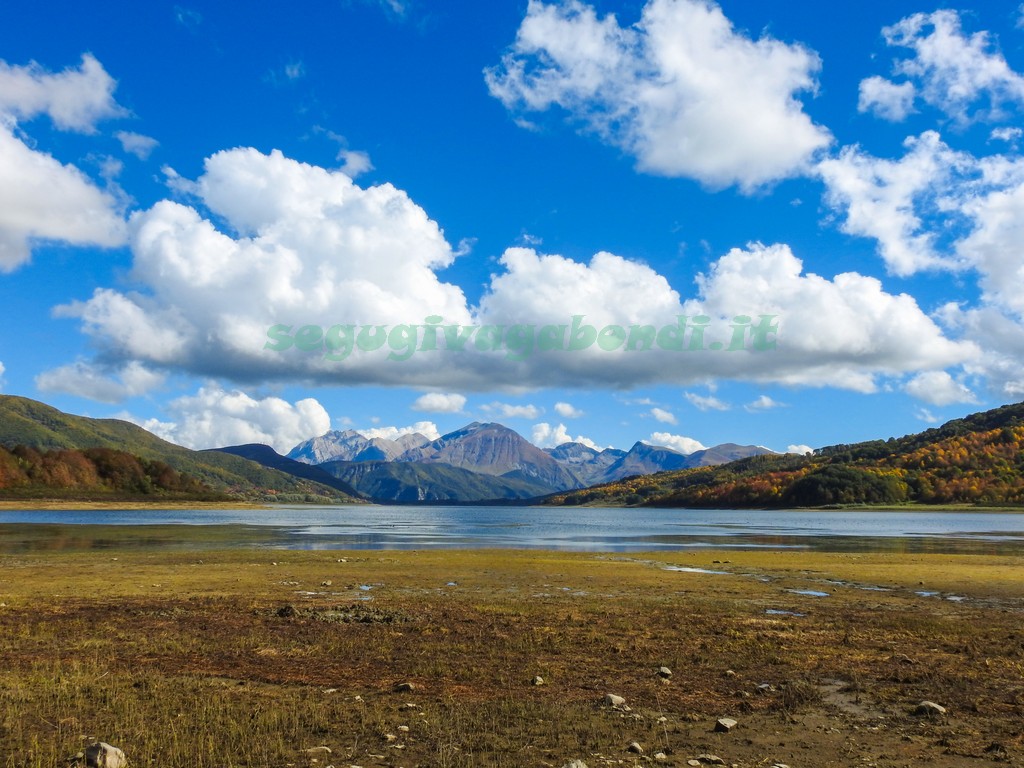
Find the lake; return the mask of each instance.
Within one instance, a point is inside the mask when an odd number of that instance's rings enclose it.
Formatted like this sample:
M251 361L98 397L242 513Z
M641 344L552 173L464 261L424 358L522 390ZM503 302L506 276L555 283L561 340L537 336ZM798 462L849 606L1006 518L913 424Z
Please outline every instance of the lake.
M134 546L149 548L236 547L310 549L542 548L557 550L624 552L754 548L798 548L842 552L910 552L1024 554L1024 514L989 512L867 511L801 511L445 506L424 507L355 505L338 507L294 506L238 510L172 510L0 511L0 552L13 552Z

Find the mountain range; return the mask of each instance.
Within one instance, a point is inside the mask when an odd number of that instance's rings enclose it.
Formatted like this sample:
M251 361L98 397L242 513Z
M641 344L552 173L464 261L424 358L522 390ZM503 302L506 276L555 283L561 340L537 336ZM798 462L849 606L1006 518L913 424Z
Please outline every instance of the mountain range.
M0 446L13 449L17 446L39 452L82 451L110 449L125 453L123 460L138 459L142 468L161 461L183 476L182 483L195 479L197 492L254 501L341 503L366 500L401 503L507 501L533 499L634 475L719 462L735 457L767 453L767 448L725 445L688 455L666 448L637 442L629 451L610 449L600 451L579 443L567 443L544 451L501 424L475 422L433 440L416 433L394 439L370 438L352 430L329 432L301 443L284 457L267 445L244 445L197 451L170 443L134 424L116 419L94 419L64 413L43 403L21 397L0 395ZM44 463L81 462L81 458L56 456L39 457ZM48 482L42 480L31 492L45 495ZM79 492L92 491L79 484Z
M725 444L686 455L666 447L637 443L628 451L568 443L542 450L501 424L473 423L432 441L423 435L407 435L397 440L371 439L352 431L329 433L296 446L286 458L264 444L195 451L168 442L131 423L115 419L94 419L68 414L28 398L0 395L0 496L7 498L111 497L126 493L135 498L179 498L334 503L371 500L389 502L497 502L530 499L548 504L739 508L922 503L1024 506L1024 402L977 413L913 435L822 448L807 456L776 454L762 447Z
M771 452L762 447L727 444L685 455L670 448L638 442L628 451L613 449L598 450L583 444L570 442L548 449L540 449L514 431L500 424L475 422L433 440L417 433L395 439L368 438L353 430L333 431L299 444L288 453L287 458L313 465L343 481L362 494L379 501L408 502L474 501L528 499L649 473L718 463Z
M544 503L558 505L761 508L923 504L984 505L1004 507L1024 505L1024 404L1018 403L970 415L919 433L896 438L821 448L807 456L766 454L717 465L676 470L615 481L585 489L552 495Z

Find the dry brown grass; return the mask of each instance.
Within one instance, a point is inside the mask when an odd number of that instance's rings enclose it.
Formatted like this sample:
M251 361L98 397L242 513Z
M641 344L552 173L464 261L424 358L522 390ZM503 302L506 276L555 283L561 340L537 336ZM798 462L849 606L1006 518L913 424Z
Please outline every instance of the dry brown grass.
M983 765L1022 754L1021 722L1024 711L1024 563L1016 558L743 552L632 556L504 551L348 553L239 550L194 553L109 550L0 557L0 765L10 768L51 768L94 737L121 746L137 766L559 766L573 758L642 764L660 749L667 765L684 765L699 752L712 752L740 765L846 766L865 761L892 767L926 759L939 766ZM945 721L922 722L908 713L924 697L950 707ZM665 563L726 569L726 576L664 571ZM917 596L915 590L937 590L977 598L964 603ZM625 713L599 705L607 691L623 695L632 709ZM711 732L716 717L734 716L741 725L729 735ZM828 583L828 579L892 588L882 593ZM786 591L795 588L822 589L831 595L820 599ZM626 752L633 739L646 747L643 757ZM675 672L667 685L656 674L663 664ZM412 692L393 692L401 681L414 684ZM304 752L322 744L331 754Z

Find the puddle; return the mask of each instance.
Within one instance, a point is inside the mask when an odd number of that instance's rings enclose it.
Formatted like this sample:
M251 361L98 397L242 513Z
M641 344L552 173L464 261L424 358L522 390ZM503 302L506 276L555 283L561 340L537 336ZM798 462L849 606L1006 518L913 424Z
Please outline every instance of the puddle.
M801 613L793 611L776 609L766 609L765 612L768 615L787 616L800 617L804 617L806 614Z
M670 571L678 572L695 573L717 575L729 575L731 574L727 571L706 569L695 567L673 566L667 566L663 569Z
M806 596L819 597L825 597L830 596L830 593L821 591L806 589L786 589L787 592Z
M949 595L945 599L949 601L956 602L963 602L969 599L965 596Z
M886 714L871 701L860 693L852 690L850 685L842 681L836 680L830 680L818 686L824 704L831 706L846 714L861 719L885 720Z
M938 597L940 592L935 591L916 591L915 594L922 597Z

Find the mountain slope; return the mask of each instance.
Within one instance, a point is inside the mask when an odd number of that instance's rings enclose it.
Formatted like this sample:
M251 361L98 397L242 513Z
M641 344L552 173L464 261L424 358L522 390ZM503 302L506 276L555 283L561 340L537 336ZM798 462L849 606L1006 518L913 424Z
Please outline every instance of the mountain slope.
M571 470L586 487L618 478L609 476L609 469L627 455L626 451L610 448L599 451L577 442L568 442L544 451L557 461Z
M417 433L402 436L394 440L379 438L368 438L353 430L331 431L323 435L300 443L287 453L287 458L309 464L320 464L330 461L392 461L408 450L424 445L429 442L428 438Z
M582 487L583 483L571 470L509 428L499 424L475 422L427 444L407 451L397 458L398 462L441 463L484 474L501 476L514 472L521 476L535 480L552 490Z
M641 505L679 507L783 507L846 504L945 504L1024 505L1024 404L1014 404L952 421L940 427L904 437L823 448L811 456L779 455L754 456L727 464L629 478L622 481L553 497L547 502L555 504Z
M300 479L320 483L353 497L361 495L352 486L317 466L290 459L279 454L270 446L262 444L246 444L242 445L205 450L204 453L219 452L236 456L253 461L265 467L276 470Z
M512 476L498 477L444 464L426 464L414 462L395 462L370 461L366 462L329 462L319 467L353 486L357 491L379 502L461 502L528 499L548 494L552 489L529 478Z
M136 425L116 419L94 419L67 414L47 405L27 398L0 395L0 445L8 447L23 445L37 450L111 448L148 460L163 461L177 471L188 474L216 490L248 499L300 501L308 497L318 497L338 501L351 501L349 497L330 487L293 477L240 457L222 453L193 451L166 441Z
M5 499L49 499L103 501L225 501L228 497L215 491L189 475L178 472L162 461L141 459L131 454L110 448L66 449L42 451L23 445L19 445L9 450L0 446L0 491Z

